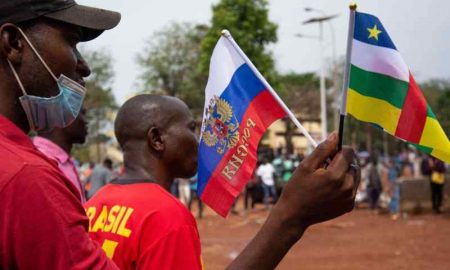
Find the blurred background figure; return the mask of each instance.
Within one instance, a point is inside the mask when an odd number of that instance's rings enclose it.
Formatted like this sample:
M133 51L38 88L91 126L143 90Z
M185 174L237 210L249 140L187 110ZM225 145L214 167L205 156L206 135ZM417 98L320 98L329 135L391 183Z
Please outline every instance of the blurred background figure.
M439 214L443 211L441 209L443 198L443 189L445 182L445 173L446 171L445 164L441 161L433 157L430 158L431 172L431 183L430 181L431 189L432 208L435 214Z
M269 207L269 198L271 197L274 203L277 199L277 195L276 191L274 178L275 170L271 163L269 162L268 158L264 158L263 160L263 164L262 164L257 168L256 175L261 178L264 197L264 203L267 210Z
M180 178L178 180L179 199L187 208L189 205L191 192L190 183L190 179Z
M114 175L112 171L113 165L112 160L108 158L106 158L103 162L103 164L100 164L96 165L92 171L91 175L88 177L87 182L90 183L90 188L88 194L88 199L92 198L93 195L102 187L111 181L114 177Z
M368 176L367 193L369 201L369 205L370 209L375 210L377 209L378 205L378 201L380 197L382 190L383 190L379 170L377 164L378 166L377 158L373 157L370 159L370 163L366 166L368 166Z
M295 158L291 156L287 153L285 153L282 164L282 183L283 188L284 186L288 181L292 175L295 168L294 165L294 160Z
M95 163L91 161L87 165L84 169L82 167L81 174L81 182L84 188L86 197L87 199L87 195L91 187L91 183L88 180L95 166Z
M71 152L74 144L84 144L88 133L87 123L85 117L86 111L83 107L78 116L71 125L65 128L55 128L49 132L39 132L37 136L33 138L33 142L37 149L49 158L55 161L61 171L70 181L78 191L80 194L80 199L83 204L86 200L85 192L78 173L76 161L71 156Z
M249 199L250 201L250 205L251 209L254 209L256 202L256 194L258 186L258 176L253 172L252 177L247 183L245 187L244 200L244 209L247 210L249 209Z
M382 179L384 180L382 182L385 187L385 191L389 198L389 206L388 204L390 215L391 215L391 219L396 220L398 219L400 210L400 185L398 179L398 170L397 168L390 158L386 158L383 165Z
M197 174L190 179L190 198L188 206L189 210L192 211L192 204L195 198L196 202L197 200L198 213L198 217L200 220L203 216L203 204L199 197L198 198L197 193L198 183Z
M179 199L180 198L178 184L179 186L179 179L175 178L170 188L170 193L175 197Z

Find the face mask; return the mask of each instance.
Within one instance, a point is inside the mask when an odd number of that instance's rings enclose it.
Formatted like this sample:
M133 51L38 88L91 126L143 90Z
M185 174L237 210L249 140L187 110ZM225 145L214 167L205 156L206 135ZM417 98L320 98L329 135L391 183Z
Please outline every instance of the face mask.
M11 62L8 60L9 65L23 93L19 100L27 116L30 127L31 130L44 132L48 132L52 130L56 127L61 128L65 128L73 122L79 113L85 97L86 89L81 85L62 74L61 74L58 80L56 77L38 53L26 36L23 31L19 28L19 30L28 44L44 66L56 82L59 89L59 94L50 98L28 95Z

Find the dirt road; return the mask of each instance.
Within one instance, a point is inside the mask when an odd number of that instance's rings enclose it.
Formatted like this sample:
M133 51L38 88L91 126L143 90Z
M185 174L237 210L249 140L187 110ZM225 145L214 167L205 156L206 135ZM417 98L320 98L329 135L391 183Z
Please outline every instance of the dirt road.
M312 269L316 270L335 269L382 269L409 270L421 269L445 270L450 269L450 213L437 216L430 213L406 217L395 221L391 220L388 215L377 215L367 210L358 210L332 221L310 227L300 242L295 245L281 263L277 269ZM204 218L197 221L202 241L202 253L206 270L223 269L231 261L253 236L266 218L267 212L260 208L257 210L237 216L230 215L226 220L214 214L208 209Z

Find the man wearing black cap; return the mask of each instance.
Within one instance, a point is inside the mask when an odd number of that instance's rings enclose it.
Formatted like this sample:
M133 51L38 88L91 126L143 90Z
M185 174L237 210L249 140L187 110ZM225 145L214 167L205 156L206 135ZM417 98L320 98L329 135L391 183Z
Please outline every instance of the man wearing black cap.
M77 43L94 39L105 30L115 27L120 19L120 13L77 5L73 0L0 0L0 156L2 160L0 166L0 269L116 269L115 265L106 258L100 247L90 240L87 233L88 221L80 202L78 191L60 171L55 163L37 150L26 134L31 130L39 132L47 132L55 128L63 128L69 125L79 114L85 94L83 78L90 74L90 70L76 48Z

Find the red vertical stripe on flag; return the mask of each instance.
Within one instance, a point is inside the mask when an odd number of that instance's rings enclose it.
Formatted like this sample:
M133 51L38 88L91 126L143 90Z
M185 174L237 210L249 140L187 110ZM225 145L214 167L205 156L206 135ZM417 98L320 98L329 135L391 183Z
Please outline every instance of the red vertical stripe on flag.
M240 138L237 146L227 152L217 166L211 176L200 198L221 215L225 217L240 191L250 179L255 168L257 160L257 147L262 136L268 127L276 120L286 116L285 112L269 91L264 90L253 99L246 111L241 121L239 130ZM244 131L250 118L254 126L250 128L250 136L248 141L243 141ZM236 165L236 160L232 157L236 153L243 161L238 170L228 163L231 161ZM230 170L236 171L231 180L227 179L223 174L224 169L228 166ZM247 150L245 157L239 156L239 152L243 152L240 146L244 146Z
M409 86L407 94L400 117L398 123L396 131L395 136L399 137L413 143L419 143L427 117L427 104L424 97L416 83L413 77L410 72L409 77Z

